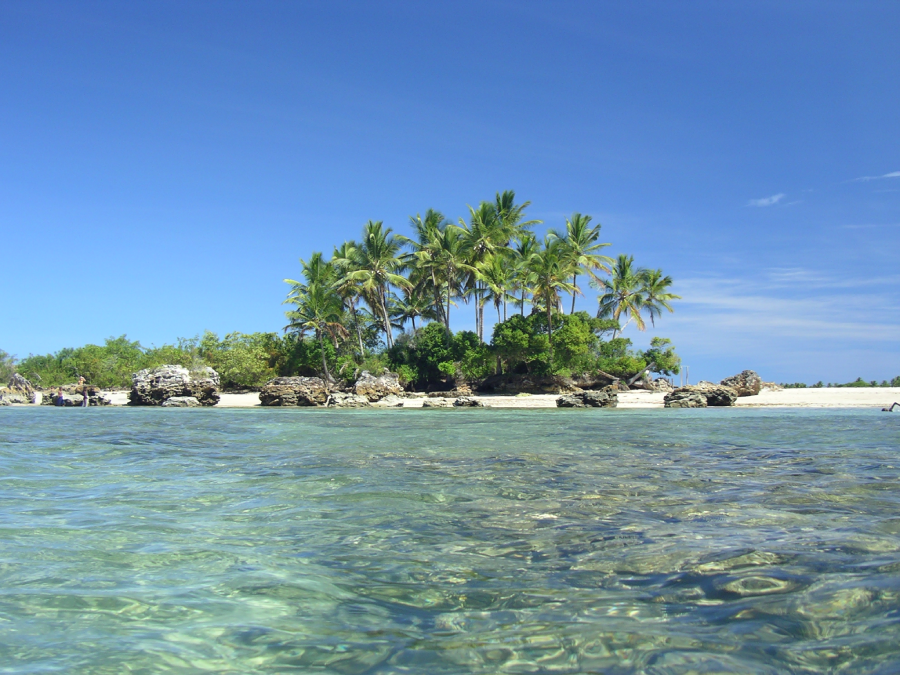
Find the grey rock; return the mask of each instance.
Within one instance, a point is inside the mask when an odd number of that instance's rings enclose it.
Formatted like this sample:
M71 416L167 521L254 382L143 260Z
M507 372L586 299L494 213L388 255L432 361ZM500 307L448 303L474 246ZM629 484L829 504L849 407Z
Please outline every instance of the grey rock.
M370 407L369 399L364 396L352 393L334 392L328 396L326 403L326 407L346 408L353 408Z
M261 405L266 406L324 406L329 396L329 391L323 379L316 377L278 377L266 382L259 394Z
M566 408L587 408L580 396L570 395L565 395L557 398L556 403L557 407Z
M758 395L763 387L763 383L760 377L755 371L749 370L745 370L740 373L731 377L723 379L720 384L734 389L739 397L753 396Z
M70 391L66 392L64 387L63 399L65 407L81 407L83 400L83 394L74 392L75 386L69 386ZM111 400L101 395L97 389L92 388L88 388L88 405L92 407L99 406L106 406L111 405ZM54 391L47 391L42 393L41 405L52 406L56 405L57 393Z
M162 407L177 407L181 408L190 407L201 407L200 401L196 398L192 396L175 396L167 399L162 403Z
M11 404L4 396L0 395L0 406L10 406Z
M29 403L34 400L35 394L34 388L30 382L19 373L13 373L10 378L7 385L9 392L19 394L25 397Z
M371 402L378 401L389 395L400 395L405 391L399 381L399 376L395 373L386 371L381 375L376 377L367 371L363 371L353 386L351 391L355 394L366 397Z
M453 407L453 402L445 398L428 398L423 401L422 408L449 408Z
M386 408L395 407L404 407L404 398L394 395L389 395L372 404L375 407L382 407Z
M144 369L132 375L132 386L129 396L129 404L137 406L160 406L168 399L174 397L195 397L202 406L213 406L219 402L219 376L212 368L206 367L192 372L180 365L163 365L153 369Z
M469 396L462 396L455 399L452 404L455 407L485 407L484 403L473 397Z
M729 387L705 381L702 381L692 387L693 389L700 392L706 398L708 406L720 407L733 406L738 396L736 391Z
M599 408L616 408L618 403L618 384L613 384L599 390L579 392L572 394L559 397L556 402L557 407L580 408L592 407Z
M699 392L694 390L688 390L685 388L679 388L665 396L664 401L664 407L669 408L703 408L707 407L707 402L706 397Z
M733 406L738 396L736 391L730 387L702 381L696 385L689 385L676 389L664 397L664 406L669 407L705 407L709 406L720 407ZM693 401L692 394L703 398L706 405L700 406L681 402ZM673 402L679 405L669 405Z

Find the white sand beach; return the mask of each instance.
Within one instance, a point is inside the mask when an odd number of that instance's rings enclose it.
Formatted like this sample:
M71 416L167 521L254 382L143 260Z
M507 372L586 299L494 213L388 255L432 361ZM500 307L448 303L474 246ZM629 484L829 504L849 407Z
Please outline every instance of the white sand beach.
M900 388L808 388L804 389L763 390L759 395L739 398L736 403L737 407L864 408L880 408L889 406L896 401L900 402ZM558 397L554 394L537 394L526 396L476 396L485 406L501 408L554 408ZM663 393L632 391L619 393L619 408L663 408ZM223 393L218 408L231 408L260 407L258 393ZM128 405L127 391L112 391L103 393L116 406ZM421 407L425 398L412 398L404 400L404 407Z

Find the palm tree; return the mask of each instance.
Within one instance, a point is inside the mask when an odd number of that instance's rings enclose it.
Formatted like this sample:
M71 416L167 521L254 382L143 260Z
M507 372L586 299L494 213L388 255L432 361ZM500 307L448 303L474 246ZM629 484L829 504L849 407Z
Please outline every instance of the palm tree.
M350 273L356 270L354 263L356 244L352 241L348 241L335 248L330 262L334 266L337 277L335 283L335 287L350 312L357 336L360 356L365 358L365 353L359 316L356 307L356 302L363 296L360 282L351 278Z
M464 244L464 229L451 224L444 228L437 242L437 254L436 259L443 270L444 286L446 296L445 325L448 331L450 330L450 310L453 294L459 295L462 281L462 275L475 271L468 261Z
M613 338L626 327L633 319L640 331L645 330L645 324L641 316L641 312L644 307L645 298L643 294L645 271L641 269L635 269L633 265L634 257L620 254L615 262L609 279L599 279L591 281L591 285L602 291L602 295L598 299L599 306L598 317L605 318L611 317L618 322L622 316L627 317L626 323L613 333Z
M508 190L501 193L496 193L494 207L495 215L503 232L509 234L504 244L508 246L511 240L519 240L524 236L530 233L530 229L533 225L542 224L542 220L524 220L525 216L524 211L532 202L526 201L519 205L515 205L515 191Z
M590 227L591 216L575 212L570 219L566 219L566 233L561 233L551 229L551 235L563 241L575 267L572 282L573 288L571 314L575 311L576 295L583 295L577 284L577 275L582 270L595 279L594 270L602 270L610 274L609 266L613 263L612 259L596 252L610 245L609 243L596 243L599 238L601 224Z
M324 377L329 383L334 381L328 369L323 337L326 333L331 337L337 347L339 338L346 337L347 332L341 322L343 306L342 298L334 289L334 267L324 260L321 253L314 252L308 262L301 260L304 276L304 283L285 278L285 282L291 284L292 289L284 303L294 305L295 309L285 312L290 323L283 329L301 336L310 330L314 331L321 352Z
M443 287L442 275L443 269L440 259L442 234L450 222L438 211L428 208L423 219L419 214L410 218L410 224L416 235L415 240L398 234L399 239L411 247L412 253L409 261L410 273L410 280L415 286L418 293L431 295L434 299L433 304L441 321L446 324L441 292Z
M554 307L558 307L560 299L559 292L572 293L575 287L567 280L572 272L572 265L571 260L562 241L549 235L545 238L543 250L531 254L527 264L529 271L533 276L533 298L543 303L546 311L548 324L550 358L552 363L553 355L553 336L552 313Z
M392 318L398 322L402 331L407 321L411 321L413 334L416 332L416 317L432 320L437 319L437 311L429 298L422 294L416 293L414 289L405 289L403 298L395 297L390 307Z
M531 290L533 276L528 267L528 262L532 254L540 251L540 243L532 233L526 231L518 240L513 250L514 260L513 291L521 291L521 299L515 298L514 303L520 305L520 314L524 317L524 308L526 301L526 296Z
M495 306L499 322L506 319L506 300L510 297L509 290L512 285L512 278L515 272L510 253L497 252L488 256L476 266L475 276L484 289L485 299L491 299ZM501 303L504 309L503 315L501 319Z
M365 224L361 241L355 246L352 259L355 269L347 274L350 279L360 283L360 288L368 304L383 321L387 347L392 347L393 343L390 319L387 309L387 295L389 286L393 285L402 288L410 286L410 282L398 272L404 266L404 260L401 254L401 241L392 234L392 229L383 227L382 221L374 222L370 220Z
M651 321L651 325L655 327L655 316L660 316L663 308L673 312L670 302L681 297L668 291L673 282L670 276L663 276L662 269L646 269L643 274L642 283L643 306L647 311Z

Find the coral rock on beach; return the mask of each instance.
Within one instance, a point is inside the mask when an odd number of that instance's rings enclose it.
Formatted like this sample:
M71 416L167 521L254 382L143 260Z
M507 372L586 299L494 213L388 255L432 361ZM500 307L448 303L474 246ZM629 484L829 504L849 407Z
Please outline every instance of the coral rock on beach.
M696 390L684 388L679 388L665 396L664 401L664 407L669 408L703 408L707 407L707 402L706 397Z
M453 401L452 405L455 407L485 407L484 403L473 397L469 396L460 396Z
M30 381L18 373L13 373L8 382L7 387L11 393L17 393L27 398L30 402L34 400L35 395L35 391Z
M219 401L219 375L211 368L205 367L193 372L180 365L163 365L153 369L145 369L132 374L132 386L129 396L129 405L138 406L160 406L173 397L195 397L202 406L215 406Z
M327 397L325 407L349 408L357 408L368 407L371 405L369 399L364 396L352 393L334 392Z
M374 407L387 408L395 408L404 407L405 403L404 404L405 399L399 396L393 395L389 395L372 404Z
M702 381L696 385L689 385L676 389L664 397L664 406L671 408L698 407L722 407L733 406L738 396L736 391L730 387ZM703 405L698 405L698 397L703 399Z
M36 394L34 389L30 382L18 373L13 373L9 380L7 387L0 388L0 405L23 404L31 404L35 402Z
M171 397L162 403L162 407L178 407L182 408L187 407L201 407L200 401L196 398L192 396L174 396L176 397Z
M740 373L731 377L723 379L720 384L734 389L739 397L754 396L759 394L763 386L763 383L760 377L755 371L749 370L745 370Z
M453 407L453 402L445 398L428 398L423 401L422 408L449 408Z
M616 385L610 385L600 390L580 392L574 394L561 396L556 401L557 407L581 408L593 407L598 408L616 408L618 405L618 389Z
M402 386L399 382L399 376L395 373L386 371L381 375L376 377L367 371L363 371L355 383L352 388L353 393L365 397L371 402L376 402L387 396L392 395L397 396L403 394L404 390Z
M325 405L329 395L328 389L323 379L316 377L279 377L270 380L264 385L259 394L261 406L320 406Z
M107 406L111 404L111 400L101 395L99 389L92 387L88 387L82 388L75 385L69 385L64 387L63 400L64 407L81 407L83 402L84 390L87 389L88 401L88 406ZM42 393L42 398L41 405L51 406L56 404L57 395L56 391L47 391Z

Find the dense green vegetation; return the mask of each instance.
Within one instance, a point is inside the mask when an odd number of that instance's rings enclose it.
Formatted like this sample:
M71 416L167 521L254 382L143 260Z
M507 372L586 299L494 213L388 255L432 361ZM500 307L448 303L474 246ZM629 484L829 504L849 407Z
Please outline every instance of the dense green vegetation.
M412 237L395 234L378 220L365 223L361 239L336 246L329 260L320 251L301 261L302 279L289 279L287 334L318 344L321 374L328 379L348 377L362 368L385 367L398 371L404 381L420 387L443 380L473 380L500 373L559 375L604 372L625 377L645 371L666 374L679 373L679 360L668 340L654 338L648 351L635 351L620 332L632 322L640 331L656 321L678 296L671 293L672 279L660 271L636 267L632 256L621 255L615 260L601 254L600 229L587 214L574 213L561 230L552 230L540 241L530 230L538 221L526 219L527 202L517 204L512 190L469 210L469 217L454 224L434 209L410 218ZM450 332L450 316L462 303L474 309L475 331ZM597 318L575 310L575 298L586 290L580 279L599 292ZM492 336L486 336L487 311L497 313ZM571 298L571 310L566 314L563 297Z
M812 385L808 385L805 383L782 383L781 386L785 388L821 388L864 387L868 388L875 387L900 387L900 376L896 376L890 380L882 380L880 385L877 380L865 381L860 376L857 380L847 383L831 383L823 384L822 380Z

